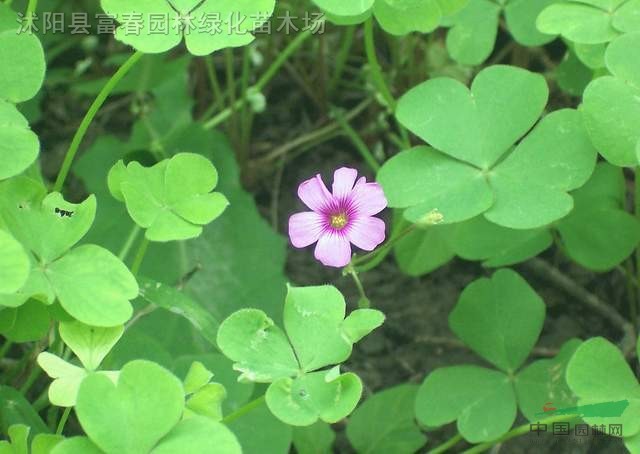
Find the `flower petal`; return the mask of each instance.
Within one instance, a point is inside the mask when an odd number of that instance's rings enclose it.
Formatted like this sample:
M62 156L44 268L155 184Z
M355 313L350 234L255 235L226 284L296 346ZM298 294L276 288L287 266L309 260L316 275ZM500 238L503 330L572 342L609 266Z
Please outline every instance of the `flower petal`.
M319 174L314 177L301 183L298 189L298 196L310 209L317 212L330 205L332 201L332 197L330 193L322 180L321 176Z
M386 225L381 219L373 217L362 217L354 220L350 225L346 234L349 241L359 248L367 251L371 251L384 241Z
M351 259L351 247L347 238L341 234L329 231L321 235L315 249L314 257L326 266L337 267L343 267L349 264Z
M301 248L308 246L318 241L325 225L324 219L320 214L313 212L304 212L300 213L296 213L289 218L289 236L294 247Z
M332 192L334 197L339 200L344 200L350 195L357 177L357 170L351 168L344 167L337 169L334 173L334 179L332 187Z
M388 203L382 188L378 183L372 182L367 183L364 177L359 179L351 194L351 201L352 205L356 210L359 215L366 216L371 216L376 214L386 208Z

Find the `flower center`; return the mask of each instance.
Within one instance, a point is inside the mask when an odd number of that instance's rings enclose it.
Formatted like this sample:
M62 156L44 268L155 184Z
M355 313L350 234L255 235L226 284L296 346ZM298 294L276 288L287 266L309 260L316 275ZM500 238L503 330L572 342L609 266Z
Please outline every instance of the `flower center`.
M341 229L345 227L348 221L348 219L345 213L338 213L340 214L335 214L331 215L330 222L331 226L336 229Z

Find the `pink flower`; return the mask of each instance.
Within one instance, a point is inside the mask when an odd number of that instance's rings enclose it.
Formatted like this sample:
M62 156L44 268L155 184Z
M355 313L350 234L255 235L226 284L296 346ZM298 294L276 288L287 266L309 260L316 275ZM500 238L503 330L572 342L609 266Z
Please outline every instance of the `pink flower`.
M387 201L379 184L372 182L367 183L365 176L357 180L357 170L344 167L335 171L331 194L325 185L320 175L305 181L298 187L298 196L313 211L294 214L289 218L289 234L292 244L297 248L303 248L317 242L314 256L326 266L343 267L349 264L351 259L351 243L363 250L371 251L385 240L385 222L373 216L387 207Z

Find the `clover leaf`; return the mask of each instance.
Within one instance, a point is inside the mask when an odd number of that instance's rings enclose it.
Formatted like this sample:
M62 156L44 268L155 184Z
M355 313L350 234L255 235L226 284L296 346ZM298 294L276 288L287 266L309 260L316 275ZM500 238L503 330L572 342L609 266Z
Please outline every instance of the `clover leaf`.
M89 438L79 442L89 446L93 444L107 454L124 453L143 453L166 454L185 450L193 453L223 452L232 454L241 453L239 442L227 427L208 418L196 416L180 421L184 410L184 390L180 381L167 370L156 364L148 361L137 360L124 365L116 384L100 374L92 374L85 379L80 387L76 409L79 421ZM60 454L78 452L64 446L64 441L59 449ZM121 434L114 438L113 433Z
M175 47L184 39L188 50L191 54L202 56L224 48L244 46L255 40L251 32L269 19L275 7L275 0L135 0L102 0L101 5L105 12L114 17L121 24L117 29L115 35L117 39L145 53L162 53Z
M606 163L599 163L592 177L584 186L573 193L575 208L568 216L558 222L556 227L560 235L565 250L570 258L586 268L598 271L606 271L616 266L631 255L640 241L640 221L625 210L626 194L625 180L622 170Z
M29 257L20 243L8 233L0 230L0 249L3 253L0 257L0 293L8 294L18 291L25 283L30 271L30 262Z
M559 34L573 42L587 44L596 44L608 42L623 33L638 31L640 24L637 18L640 11L640 4L634 0L565 0L551 5L542 11L537 20L538 29L544 33Z
M222 407L222 403L227 396L226 387L219 383L211 382L213 375L200 361L194 361L188 371L184 381L184 387L187 398L184 418L191 418L199 415L207 417L215 421L221 421L223 412Z
M416 452L426 443L426 437L421 431L416 423L413 410L418 387L417 385L407 383L377 392L360 405L349 419L346 431L347 437L357 452L365 452L373 454Z
M19 16L8 6L3 3L0 7L0 16L2 20L0 24L0 60L3 64L0 68L0 99L14 103L21 103L34 97L40 89L44 80L46 66L43 48L37 36L32 33L19 33Z
M327 422L334 422L348 415L358 402L362 388L359 378L352 374L340 374L337 366L330 370L314 372L321 368L343 362L350 356L352 345L381 324L385 318L380 311L368 309L356 310L345 318L345 302L339 291L332 286L301 287L289 287L284 310L285 333L262 311L255 309L243 309L231 315L220 325L217 341L220 350L235 363L233 368L243 373L239 380L270 383L267 393L267 403L271 411L285 423L297 425L311 425L319 418Z
M314 0L315 4L325 12L330 20L340 25L353 24L364 22L373 13L383 30L391 34L401 36L413 32L428 33L434 30L441 24L444 17L453 14L466 6L469 0L363 0L352 2L347 2L336 0Z
M146 237L152 241L164 242L194 238L201 234L203 226L208 224L221 215L229 203L225 196L217 192L211 192L217 184L218 178L217 171L211 162L203 156L189 153L180 153L149 168L144 167L134 161L125 166L121 160L112 169L109 175L110 189L115 198L125 202L129 214L137 224L146 229Z
M9 231L29 252L31 263L31 271L24 286L12 295L0 294L0 305L15 307L22 305L32 296L47 304L52 304L57 298L64 309L76 319L89 325L106 327L120 325L130 318L132 311L130 300L138 296L138 285L128 269L121 261L106 249L90 244L71 249L86 233L92 225L96 208L95 197L91 196L79 205L66 202L59 193L47 194L39 182L23 177L7 180L0 188L0 214Z
M461 64L470 65L478 65L485 61L493 51L496 42L501 14L504 9L507 28L518 43L527 46L539 46L547 43L554 39L556 33L548 34L542 33L536 28L535 23L538 12L559 0L509 0L497 2L490 0L475 0L469 2L467 6L456 14L445 19L443 25L451 28L447 35L446 42L447 48L452 58Z
M47 352L41 353L38 357L38 362L50 377L54 379L49 389L49 401L57 406L68 407L75 405L80 384L85 377L99 367L105 357L121 337L124 331L122 326L111 328L100 328L88 326L78 322L66 322L59 325L60 336L68 347L73 351L80 361L83 367L79 367L68 362L57 356ZM112 371L99 372L105 375L115 383L118 377L118 372Z
M589 416L583 418L588 424L622 424L622 435L626 438L637 436L640 431L640 385L634 373L618 348L602 337L597 337L585 341L576 351L569 362L566 373L566 377L569 388L578 396L578 405L585 405L616 401L628 400L629 404L620 417L614 416L605 418Z
M612 75L597 78L590 83L585 90L581 110L588 133L595 146L608 162L619 166L636 166L639 160L638 153L640 141L640 133L638 129L640 122L640 79L638 62L640 58L640 33L631 33L617 38L608 46L605 56L606 66Z
M567 342L555 359L535 362L522 370L518 371L533 347L540 333L544 319L544 304L540 298L516 272L504 269L496 272L490 279L482 278L475 281L465 288L449 318L449 325L459 338L484 359L498 367L499 371L473 365L454 366L437 369L427 376L419 390L416 399L416 416L419 421L428 426L438 426L456 421L459 432L468 441L474 443L494 440L507 432L515 420L518 406L528 418L532 416L532 395L544 402L554 399L571 402L572 397L564 382L562 371L577 345L576 341Z
M13 104L0 99L0 180L6 179L21 173L29 167L36 159L38 155L40 146L38 138L30 129L27 121Z
M406 208L404 218L416 223L429 213L437 209L443 216L443 223L456 223L482 214L493 223L514 229L532 229L544 226L568 214L573 206L573 199L566 193L581 186L587 181L595 166L596 152L588 138L577 110L565 109L549 114L514 148L514 143L535 124L547 101L548 87L541 76L514 67L492 66L480 72L469 90L459 82L448 78L438 78L422 83L403 96L398 104L397 117L403 125L433 146L436 150L423 146L404 151L386 162L377 176L392 208ZM426 105L423 99L431 99Z
M7 430L9 441L0 440L0 453L5 454L48 454L54 446L60 442L63 438L62 436L45 433L38 433L34 436L30 437L32 430L29 426L22 424L13 424Z

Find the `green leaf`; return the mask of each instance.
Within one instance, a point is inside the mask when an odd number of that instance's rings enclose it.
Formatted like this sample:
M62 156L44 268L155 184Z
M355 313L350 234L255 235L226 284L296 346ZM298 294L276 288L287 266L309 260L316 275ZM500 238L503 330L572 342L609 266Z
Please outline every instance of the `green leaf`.
M121 337L124 331L124 327L120 326L109 328L100 328L85 325L79 322L70 322L66 323L61 323L59 327L60 336L68 347L74 352L88 371L94 371L99 367L105 357Z
M180 452L187 452L195 454L204 454L216 452L227 454L241 454L242 450L240 445L234 434L224 425L206 418L200 417L194 417L180 422L151 452L151 454L172 454Z
M399 36L405 35L413 32L428 33L436 29L439 25L443 15L439 0L376 0L373 11L377 20L385 31L391 34Z
M179 380L169 372L157 364L146 361L134 361L124 366L116 385L104 375L96 374L89 375L82 383L79 390L76 412L81 425L91 440L107 453L128 453L149 452L180 420L184 406L184 390ZM118 438L112 435L119 434Z
M125 265L114 255L106 250L94 245L84 245L73 250L49 266L46 273L58 297L63 308L76 319L88 325L99 327L111 327L124 324L131 316L133 311L129 301L135 298L138 294L138 286L136 280Z
M2 331L2 335L12 341L21 343L35 341L39 340L46 336L50 328L51 318L47 307L40 302L35 300L29 300L16 309L8 310L9 314L0 314L0 326L3 325L2 320L5 317L11 318L12 323L8 325L6 329ZM15 314L10 314L11 310Z
M333 377L331 372L324 371L306 374L294 379L286 377L274 381L269 387L266 394L267 405L274 415L287 424L295 426L307 426L313 424L319 419L329 423L335 423L349 415L355 408L362 394L362 383L356 374L348 373Z
M497 267L515 264L537 255L552 245L553 239L549 231L545 229L519 230L507 228L491 223L483 216L479 216L468 221L453 226L452 232L448 236L450 246L457 255L467 260L481 260L486 267Z
M595 168L597 153L590 141L579 113L571 109L563 109L547 115L504 161L492 170L489 180L495 191L496 203L484 214L490 221L503 226L520 229L527 229L541 227L567 215L573 207L573 199L566 193L581 186L588 180Z
M4 447L6 447L6 454L29 454L29 449L28 445L30 428L28 426L21 424L17 424L9 427L8 434L11 443L0 441L0 452L4 452ZM4 442L6 445L2 446Z
M163 242L188 239L198 237L202 232L202 226L208 224L221 215L229 203L225 196L216 192L211 192L217 184L217 171L211 162L203 156L189 153L181 153L168 160L163 161L147 169L134 161L128 164L125 172L121 163L115 166L109 177L110 187L115 197L123 196L129 213L136 223L147 230L146 235L149 240Z
M414 419L414 403L418 389L417 385L405 384L378 392L366 400L363 404L358 407L349 420L346 431L348 439L357 452L364 452L372 454L384 454L388 453L409 454L416 452L424 445L427 439L419 429Z
M312 0L316 5L325 11L336 16L344 16L349 17L362 15L372 8L376 0L361 0L346 2L339 0Z
M77 436L77 437L68 438L57 444L50 454L103 454L103 451L94 444L89 438Z
M191 418L199 416L203 416L214 421L221 421L223 416L222 403L226 397L226 391L224 386L218 383L209 383L202 387L194 393L187 399L185 411L185 418Z
M333 454L332 446L335 440L336 436L330 425L322 421L318 421L312 425L304 427L294 427L293 432L293 443L298 454Z
M184 381L185 392L187 395L194 393L202 388L209 383L214 374L207 369L200 361L194 361L188 371Z
M116 38L144 53L159 53L167 51L178 45L184 36L187 48L192 54L202 56L224 48L244 46L252 42L255 37L250 33L270 18L275 6L275 0L246 0L234 1L228 0L218 1L208 0L204 1L190 0L171 3L157 0L145 1L140 0L132 2L125 0L102 0L101 4L106 13L116 18L122 25L116 29ZM160 34L153 26L160 16L160 26L166 29Z
M575 51L568 51L563 60L556 69L557 81L560 88L565 92L573 96L581 96L586 88L593 78L593 70L582 62L576 55Z
M640 385L620 350L604 338L596 337L586 341L576 350L567 367L566 377L569 387L579 398L578 405L584 405L614 401L629 400L629 405L620 417L596 417L586 416L582 419L589 424L622 424L622 433L624 437L629 437L640 433Z
M359 341L384 323L385 315L380 311L372 309L356 309L349 314L344 321L341 328L342 334L347 340L353 344Z
M588 67L594 70L605 68L605 53L609 43L594 44L596 45L575 43L574 42L573 49L578 59Z
M262 311L255 309L242 309L228 317L220 326L217 337L217 343L221 351L236 363L233 368L243 373L239 379L257 382L271 382L284 377L291 377L297 375L300 367L290 344L284 332Z
M566 252L574 261L587 268L597 271L605 271L614 267L631 255L640 241L640 222L632 215L625 211L626 193L625 181L622 169L614 167L606 163L599 163L589 183L573 193L576 204L575 209L557 225Z
M542 359L534 362L526 367L516 376L515 385L519 408L529 421L534 422L541 420L539 414L543 412L543 406L550 402L555 408L567 408L576 406L577 401L567 384L565 378L566 367L573 354L581 343L579 339L573 339L566 342L555 357L551 359Z
M633 33L621 37L612 42L607 49L605 56L607 68L614 75L597 78L586 88L581 109L587 130L595 146L608 162L619 166L637 166L638 159L636 151L640 138L637 126L640 122L640 78L637 73L639 69L637 62L640 57L640 33Z
M530 47L539 46L548 43L553 40L556 36L542 33L536 28L536 20L539 14L547 7L559 1L560 0L538 0L534 1L526 0L509 0L505 7L505 17L508 29L516 41L522 45Z
M182 316L192 324L204 338L208 340L212 345L216 345L216 336L220 322L208 311L198 303L182 292L174 288L161 283L142 277L138 279L140 286L140 297L147 302L167 310L174 314Z
M618 36L619 32L612 25L615 9L623 0L616 0L614 4L600 4L596 2L586 0L566 0L566 1L553 4L544 9L537 19L537 27L543 33L561 35L573 42L588 44L597 44L607 42Z
M30 250L45 264L50 263L61 256L82 239L90 228L94 220L96 211L96 198L92 195L80 204L73 204L65 201L60 193L52 193L47 195L41 183L26 177L21 177L5 182L0 189L0 206L2 210L2 217L9 230L26 248Z
M215 381L223 385L226 391L226 397L222 402L222 406L224 414L229 414L239 409L249 400L253 393L254 387L253 383L241 383L238 381L239 373L232 369L233 363L221 354L212 354L208 353L195 355L192 354L178 357L175 361L172 369L177 376L184 377L186 382L186 376L188 369L195 361L200 362L209 370L214 374Z
M488 169L524 134L535 124L547 103L548 87L543 77L519 68L498 65L486 68L476 76L469 91L462 83L449 78L440 78L427 81L413 88L399 100L397 114L398 120L406 127L437 149L453 157L474 165L482 169ZM430 99L430 103L424 103L424 99Z
M0 69L0 98L13 103L18 103L26 101L34 97L40 89L44 80L46 66L44 53L41 43L35 34L27 33L18 33L14 30L0 32L0 59L3 63Z
M400 269L405 273L411 276L421 276L427 274L445 264L449 262L455 255L448 242L448 233L451 230L446 226L434 226L424 229L415 229L397 242L394 247L394 255Z
M420 387L415 402L416 416L419 422L428 426L437 427L457 420L458 431L469 443L477 443L496 439L508 431L515 421L517 410L515 393L508 377L502 373L475 366L468 365L442 368L437 369L428 375Z
M281 454L289 452L292 438L292 427L283 423L273 415L267 407L265 403L261 403L251 411L236 419L228 423L228 427L235 433L242 446L242 450L244 454Z
M65 439L61 435L47 434L37 434L33 439L31 447L31 454L51 454L51 453L55 446Z
M471 0L465 8L453 16L448 23L453 26L447 34L446 45L449 53L453 59L462 64L471 66L478 65L485 61L493 51L496 40L501 10L500 6L489 0Z
M20 243L13 238L10 234L0 230L0 251L2 251L0 258L0 293L13 293L18 291L25 283L29 274L30 268L30 261L28 256Z
M10 426L17 424L22 424L30 427L32 434L48 433L50 430L32 406L19 391L9 386L0 385L0 432L7 433Z
M26 170L36 159L39 153L40 145L38 137L30 129L27 121L17 109L15 106L8 102L0 100L0 180L6 179L19 174Z
M453 332L474 351L492 364L506 372L512 373L521 366L535 344L541 331L545 314L545 306L542 300L520 275L508 269L502 269L495 272L491 278L481 278L468 285L462 293L456 306L449 316L449 324Z

